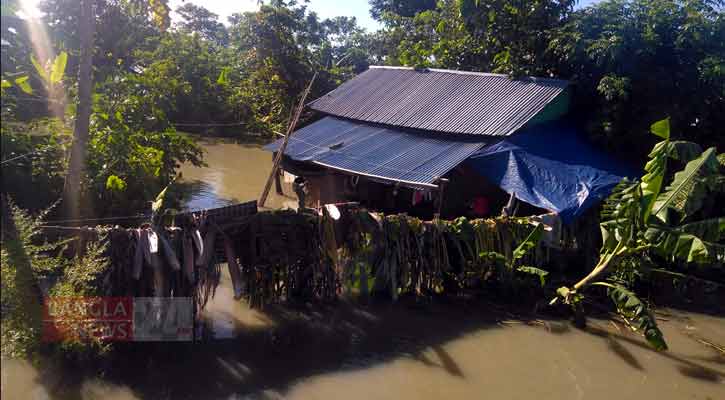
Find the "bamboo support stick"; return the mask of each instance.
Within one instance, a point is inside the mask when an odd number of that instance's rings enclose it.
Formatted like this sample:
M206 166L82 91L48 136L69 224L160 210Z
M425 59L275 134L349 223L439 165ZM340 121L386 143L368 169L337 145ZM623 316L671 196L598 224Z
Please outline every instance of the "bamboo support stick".
M289 125L283 142L276 154L272 170L261 195L258 203L260 207L264 207L268 195L272 184L276 175L290 137L296 126L305 103L305 101L317 76L317 72L315 72L304 92L298 104L293 117Z

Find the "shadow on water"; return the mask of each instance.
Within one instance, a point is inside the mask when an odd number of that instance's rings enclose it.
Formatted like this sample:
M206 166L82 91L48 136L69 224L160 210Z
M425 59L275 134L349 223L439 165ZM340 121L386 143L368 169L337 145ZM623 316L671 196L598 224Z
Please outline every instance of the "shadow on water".
M440 368L453 376L464 378L463 370L441 344L471 331L498 327L495 317L483 315L472 308L433 307L421 312L403 304L364 307L345 302L325 305L304 305L296 307L269 306L263 311L271 327L247 326L236 320L236 338L198 343L119 343L102 379L106 382L131 388L137 398L162 399L228 398L231 394L255 393L266 388L281 392L300 379L325 372L365 368L399 357L410 357L430 366ZM83 381L99 378L94 367L84 370L61 368L62 378L55 382L60 386L47 388L62 398L80 398ZM432 349L435 360L422 353L428 348ZM434 319L436 327L430 326Z
M592 357L613 369L623 369L599 353L607 349L626 365L643 374L647 369L638 357L650 358L650 354L660 357L658 363L673 363L681 377L714 384L719 388L725 380L725 373L696 362L675 352L653 352L640 337L610 331L590 324L584 331L566 328L567 322L557 320L541 321L539 315L511 317L488 310L485 303L467 301L428 305L422 308L410 298L395 304L376 304L365 306L345 301L331 304L274 305L243 319L234 312L221 315L234 321L234 338L196 343L138 343L120 344L104 369L104 376L99 376L95 365L82 369L59 368L53 384L45 383L48 390L59 398L84 398L82 391L88 389L87 382L102 379L105 384L121 386L126 399L205 399L278 396L302 381L315 377L373 369L403 360L415 361L432 370L439 370L463 383L478 380L482 368L508 368L506 358L517 360L534 356L556 359L561 348L571 346L588 359ZM449 344L463 340L476 340L477 346L492 346L486 353L494 357L471 369L471 357ZM425 380L424 374L416 370L407 379ZM535 365L515 368L548 368L531 361ZM543 376L541 385L550 384Z
M657 352L650 347L638 337L636 338L617 333L610 332L597 327L588 326L584 329L588 333L606 339L610 345L609 348L626 363L637 369L643 369L639 361L635 358L633 354L622 346L621 342L625 342L629 344L651 352L655 352L662 357L678 363L677 368L682 375L690 378L714 382L719 382L725 379L725 373L699 364L684 357L678 355L670 351ZM618 343L615 345L611 344Z
M450 355L447 351L444 350L441 346L437 345L430 346L440 360L444 369L451 375L459 377L464 378L463 372L454 359Z
M610 350L615 354L621 358L625 363L638 370L642 370L644 369L641 364L630 351L615 339L610 337L607 342Z
M472 397L556 399L572 398L576 388L579 398L609 398L612 392L624 393L623 398L663 399L693 397L725 398L725 373L707 365L724 365L721 357L678 331L683 322L673 319L668 324L680 324L664 333L674 350L663 353L653 352L639 336L616 332L591 324L584 331L572 328L566 320L547 319L525 312L513 316L514 307L480 299L455 300L422 304L408 298L393 304L362 305L344 301L331 304L274 305L261 310L249 310L244 303L231 300L231 289L223 284L208 307L212 319L224 322L213 327L220 339L196 343L119 343L111 356L101 363L75 363L19 373L29 381L38 383L55 398L165 399L200 399L277 398L292 391L299 398L468 398ZM186 209L201 209L257 198L271 170L271 154L260 149L258 144L240 145L226 141L211 141L205 144L208 168L182 167L183 179L178 184ZM658 396L659 387L676 383L690 392L671 391L670 395ZM295 201L272 194L268 205L280 208ZM713 319L713 329L722 332L724 319ZM649 385L642 385L642 377L651 380ZM642 397L639 391L652 389ZM22 388L25 383L12 382Z
M719 373L716 371L699 366L686 365L678 366L678 370L684 375L688 377L701 380L715 383L720 381L723 377L723 374Z

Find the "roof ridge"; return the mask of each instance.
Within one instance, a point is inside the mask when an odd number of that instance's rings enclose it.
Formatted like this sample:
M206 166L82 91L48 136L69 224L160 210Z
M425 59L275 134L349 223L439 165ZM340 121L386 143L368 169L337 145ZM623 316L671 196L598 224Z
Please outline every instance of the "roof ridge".
M546 81L569 84L568 80L544 77L526 76L515 78L505 74L492 73L488 72L469 71L433 68L425 68L424 70L416 69L415 67L401 66L371 65L370 64L369 69L380 69L403 70L422 72L430 71L431 72L446 73L462 75L487 76L505 78L511 80L519 80Z

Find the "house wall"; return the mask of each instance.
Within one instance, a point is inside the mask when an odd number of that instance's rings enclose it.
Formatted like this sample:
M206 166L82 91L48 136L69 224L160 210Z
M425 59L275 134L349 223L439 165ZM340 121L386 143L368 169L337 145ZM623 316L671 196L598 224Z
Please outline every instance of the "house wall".
M558 120L569 112L571 95L568 87L557 96L538 113L526 123L522 129L528 128L538 124Z
M309 207L318 207L324 204L334 203L357 202L368 209L388 213L404 213L424 219L431 219L437 211L439 191L434 189L420 191L410 188L369 179L361 176L357 177L328 169L323 172L306 175L308 193L305 204ZM498 215L509 200L509 194L489 182L464 163L457 167L446 175L449 181L444 190L441 213L443 218L455 218L461 216L470 218L493 217ZM471 207L472 200L478 197L486 198L490 211L485 215L475 215ZM516 216L546 214L546 211L520 201ZM415 204L413 200L415 192L432 194L428 196L424 196L424 200Z
M347 201L344 188L345 182L345 176L333 171L328 171L327 173L320 175L306 177L308 184L309 195L305 204L311 207L318 207L323 204L338 203Z

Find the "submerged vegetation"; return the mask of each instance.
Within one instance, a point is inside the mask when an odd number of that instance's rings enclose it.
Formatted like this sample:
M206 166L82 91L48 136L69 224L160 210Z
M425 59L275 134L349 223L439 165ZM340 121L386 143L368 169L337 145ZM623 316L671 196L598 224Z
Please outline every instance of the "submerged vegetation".
M246 295L253 307L281 299L337 297L341 292L388 297L452 294L483 287L505 294L529 292L569 305L580 318L587 300L605 294L630 327L642 333L653 347L664 350L668 346L639 287L656 273L670 278L693 274L722 285L725 258L724 167L722 128L725 124L725 17L721 0L607 0L575 10L576 1L370 0L372 15L384 26L376 32L365 31L353 17L322 19L303 2L276 0L261 3L256 11L232 14L226 22L202 7L187 2L177 10L180 20L170 23L168 1L86 0L42 0L42 19L21 19L18 0L2 0L2 189L3 211L2 262L2 355L21 357L37 351L41 290L37 282L54 281L53 293L61 295L95 295L110 268L103 243L79 252L68 252L71 241L51 241L39 230L43 220L94 223L87 218L133 218L146 213L158 193L173 181L182 162L203 166L203 154L193 135L269 138L286 126L296 103L314 75L310 98L317 98L372 64L455 69L570 79L570 116L595 142L638 164L647 159L643 178L622 182L604 205L601 217L602 248L593 269L576 284L540 247L544 226L525 219L422 221L403 215L379 216L357 212L343 231L328 217L298 215L308 245L299 247L280 245L287 252L241 264L248 285ZM58 206L34 219L29 214L45 210L68 192L78 182L78 215L63 214ZM73 145L82 149L83 171L72 171ZM649 129L662 140L652 149L647 126L669 115ZM81 11L80 3L96 7L89 17ZM81 28L86 17L91 20L91 36ZM256 219L274 218L275 213L261 213ZM266 237L270 247L281 238ZM85 136L76 133L87 122ZM315 117L304 113L302 124Z
M725 218L721 216L722 210L713 209L714 203L708 204L707 199L722 198L724 192L725 166L718 161L715 147L703 151L696 143L670 140L670 126L667 118L652 125L651 132L664 140L656 144L645 167L646 174L638 182L623 181L606 202L602 214L601 230L603 243L599 261L589 274L571 287L560 287L557 292L564 302L577 308L583 298L583 290L590 285L605 286L618 311L633 328L642 332L654 348L663 349L667 347L653 317L643 302L626 286L628 282L614 274L606 281L597 280L607 276L625 259L630 260L629 267L640 273L644 273L648 265L640 260L651 255L667 265L674 262L684 262L690 265L696 264L709 268L722 268L725 261L725 246L721 243L725 230ZM684 168L673 175L667 168L674 160L685 164ZM671 182L665 187L666 179L671 176Z

